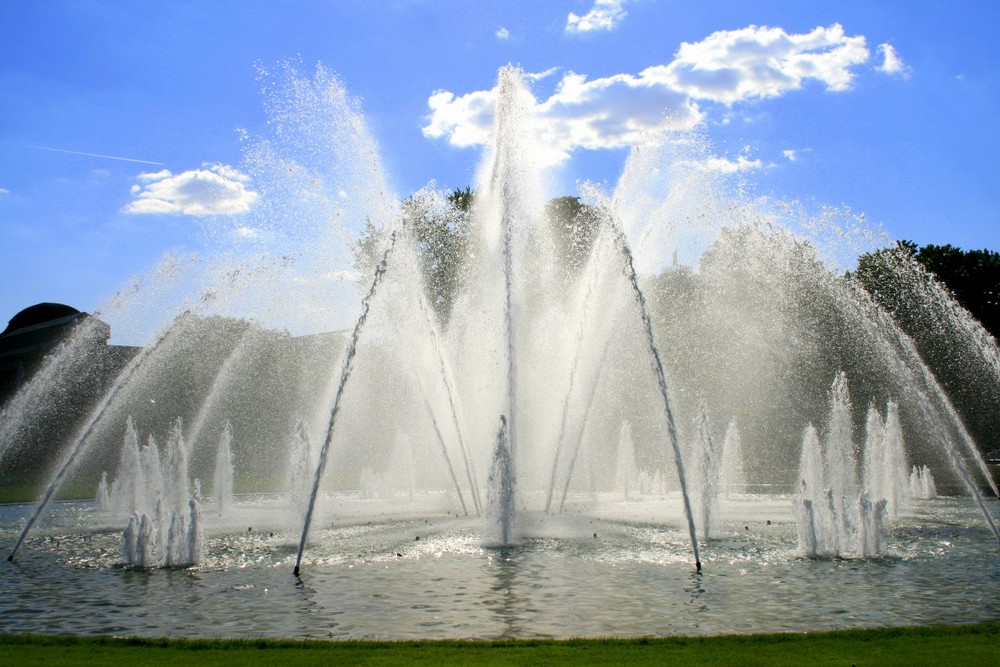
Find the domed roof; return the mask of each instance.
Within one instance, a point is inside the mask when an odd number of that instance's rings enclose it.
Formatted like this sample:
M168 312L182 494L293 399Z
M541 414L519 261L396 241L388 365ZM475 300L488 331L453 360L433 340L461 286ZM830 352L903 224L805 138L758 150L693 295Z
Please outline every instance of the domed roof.
M82 314L80 311L68 305L44 302L25 308L10 319L7 327L0 335L8 334L20 329L47 322Z

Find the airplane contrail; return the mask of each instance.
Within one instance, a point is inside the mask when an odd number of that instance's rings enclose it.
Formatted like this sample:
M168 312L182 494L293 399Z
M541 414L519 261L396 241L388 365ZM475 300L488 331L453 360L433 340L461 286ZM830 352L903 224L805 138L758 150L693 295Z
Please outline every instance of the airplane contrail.
M29 148L46 151L77 155L131 162L161 166L165 166L165 163L124 157L107 155L56 148L40 146L29 146Z

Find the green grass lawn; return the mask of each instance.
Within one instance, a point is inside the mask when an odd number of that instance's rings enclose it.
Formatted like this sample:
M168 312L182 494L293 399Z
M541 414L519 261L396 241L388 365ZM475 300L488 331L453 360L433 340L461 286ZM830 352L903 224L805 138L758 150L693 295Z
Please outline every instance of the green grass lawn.
M1000 623L974 625L879 629L800 634L782 634L688 638L628 639L544 641L492 641L343 642L258 640L195 640L26 636L0 636L0 663L12 665L204 665L256 664L261 665L442 665L454 664L509 665L667 664L678 667L689 665L806 665L810 667L862 665L1000 665Z

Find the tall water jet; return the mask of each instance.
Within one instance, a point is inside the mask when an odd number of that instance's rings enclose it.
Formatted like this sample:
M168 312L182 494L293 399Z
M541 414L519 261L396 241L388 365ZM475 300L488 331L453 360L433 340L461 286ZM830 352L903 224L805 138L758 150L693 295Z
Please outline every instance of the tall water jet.
M847 509L850 502L849 498L853 497L857 487L856 472L857 467L853 434L851 407L846 374L841 372L836 375L831 389L830 408L825 435L826 443L824 462L825 481L832 494L835 514L845 524L841 533L850 530L850 514Z
M353 370L354 359L360 334L367 319L371 301L386 271L392 251L395 246L396 236L394 231L390 236L389 243L377 267L370 287L361 304L361 313L356 323L344 355L343 365L333 404L330 413L325 436L312 482L312 486L306 510L293 573L297 576L300 571L301 560L303 555L321 482L334 432L337 416L344 390Z
M138 432L130 415L126 422L126 432L116 475L103 501L98 503L100 509L120 514L136 511L144 511L148 508L145 498L148 488L143 477ZM101 480L107 480L106 471Z
M828 525L827 514L821 504L824 485L823 457L818 432L810 423L803 432L799 464L798 498L795 506L800 550L809 555L820 554L825 548L825 538L822 546L820 540L830 533L831 529Z
M638 278L634 267L633 256L623 232L614 226L616 241L623 256L625 274L632 289L639 309L651 362L656 376L666 418L668 433L680 484L685 513L697 571L701 572L701 562L694 519L675 421L662 361L659 350L655 342L652 325L644 295L639 285Z
M558 475L563 450L567 435L568 419L572 400L579 380L578 373L580 369L585 335L593 325L591 315L603 267L604 251L611 245L606 242L608 233L605 225L601 225L587 264L587 279L582 294L582 312L579 317L578 329L572 343L571 362L560 416L558 433L556 439L545 509L546 513L550 512ZM597 377L592 377L590 382L592 390L588 398L583 419L588 414L596 391ZM599 372L607 357L607 350L612 341L609 335L597 367ZM565 483L567 491L572 475L572 464ZM573 457L574 462L579 448L578 446Z
M571 482L573 478L573 474L576 469L578 458L583 447L584 439L588 422L588 417L594 404L601 378L601 371L604 367L613 339L608 337L603 350L598 365L598 373L591 384L583 411L584 418L579 426L575 444L566 475L560 500L559 511L563 513ZM554 478L550 486L547 505L551 503L552 495L554 491Z
M821 491L826 485L824 480L823 457L818 431L811 423L803 430L802 444L799 463L800 481L811 492Z
M519 141L525 119L525 97L529 96L525 89L522 74L516 69L509 67L501 69L497 84L497 105L495 115L496 152L492 180L493 191L499 194L501 247L504 293L503 317L506 348L506 378L507 394L501 428L510 451L508 465L511 469L509 474L514 475L517 435L518 388L517 327L515 320L515 279L514 236L519 212L516 207L523 196L518 190L522 182L517 171L525 161L520 152L524 149Z
M906 460L902 432L896 404L890 400L887 406L887 419L883 422L881 415L874 407L870 405L867 419L864 455L864 463L862 471L862 486L872 499L884 499L886 503L886 513L889 518L895 518L909 495L909 481L907 475L908 466Z
M295 519L303 522L308 505L309 499L310 482L316 465L315 457L305 422L300 419L297 423L289 447L289 458L286 476L286 487L288 491L288 505Z
M887 489L884 485L885 443L885 427L881 413L871 404L867 412L862 465L862 488L874 497L884 497Z
M937 497L936 486L930 469L926 465L918 467L914 464L909 478L910 492L913 498L924 500L933 499Z
M163 469L159 449L152 433L150 433L140 453L140 458L142 466L142 484L145 491L144 508L135 508L142 512L160 514L164 501L164 480Z
M422 292L417 297L421 311L427 324L427 328L436 357L439 374L447 397L449 412L458 442L475 510L478 514L482 512L478 484L465 441L464 432L458 412L453 385L436 324ZM463 496L449 456L435 418L428 401L428 410L445 455L447 465L454 482L463 511L467 513ZM421 394L426 395L422 387L418 387Z
M231 442L232 444L232 429L231 424L228 420L223 429L217 452L213 481L213 494L218 511L222 513L231 508L233 501L233 464Z
M506 546L513 543L516 524L516 491L517 483L514 468L509 426L506 418L501 414L488 482L489 489L488 500L488 516L496 528L500 545Z
M890 518L896 517L909 499L909 493L907 471L908 467L902 427L897 404L893 401L888 401L884 429L883 445L884 453L882 460L882 485L886 492L883 496L887 502L886 512Z
M740 434L735 418L729 422L723 439L721 459L720 484L724 495L727 500L732 495L741 495L746 493L746 475L744 465L744 456Z
M615 490L622 495L625 500L634 500L638 495L638 488L639 476L635 458L635 446L630 426L626 421L621 428L618 444L618 450L615 467Z
M693 494L695 499L696 517L700 524L699 533L706 539L711 536L712 515L716 512L719 480L719 458L712 436L708 416L703 406L698 425L698 437L695 443L696 449L692 451L691 465Z
M464 496L456 474L442 434L430 403L425 394L425 404L437 440L441 447L443 457L450 477L455 488L457 497L462 508L463 514L468 515L468 509L466 505ZM473 497L477 514L480 513L479 505L477 496L471 483L472 478L470 473L470 486L473 490ZM468 472L468 460L466 456L466 464ZM422 395L423 390L420 388Z

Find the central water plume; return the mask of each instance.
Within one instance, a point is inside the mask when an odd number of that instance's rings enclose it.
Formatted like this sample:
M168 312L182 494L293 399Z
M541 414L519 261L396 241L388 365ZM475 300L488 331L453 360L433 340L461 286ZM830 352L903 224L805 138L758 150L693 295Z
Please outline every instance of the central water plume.
M502 466L501 474L490 477L504 486L493 492L501 498L502 543L507 544L512 537L510 527L514 502L514 486L517 464L519 376L518 338L521 313L516 311L518 295L515 288L516 272L520 267L515 264L515 235L519 226L523 227L529 215L525 205L525 195L522 191L528 182L524 173L527 113L527 109L533 101L525 87L521 72L509 67L501 70L497 85L497 101L495 113L495 159L490 186L499 215L503 280L504 288L503 315L506 356L506 400L501 417L501 425L497 439L497 459L493 464Z

